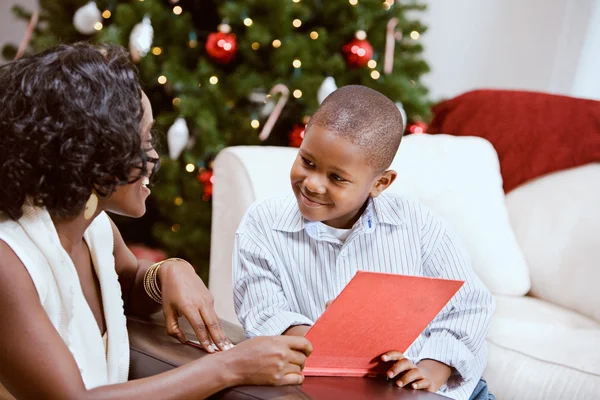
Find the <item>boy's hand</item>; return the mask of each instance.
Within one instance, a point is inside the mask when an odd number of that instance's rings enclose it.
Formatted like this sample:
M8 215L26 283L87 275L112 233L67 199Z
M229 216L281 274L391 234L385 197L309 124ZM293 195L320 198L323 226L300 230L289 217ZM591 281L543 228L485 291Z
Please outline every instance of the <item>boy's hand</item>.
M448 379L452 373L452 368L438 361L427 359L423 360L416 366L400 352L395 350L386 352L381 358L384 362L398 360L393 367L388 370L387 377L391 379L395 377L399 377L395 384L401 387L407 386L413 389L426 390L429 392L437 392Z
M422 372L419 368L408 359L399 351L391 351L382 355L381 359L386 362L398 360L388 371L386 375L388 379L392 379L396 377L400 377L396 380L396 384L400 387L409 387L413 389L426 390L431 391L431 382Z

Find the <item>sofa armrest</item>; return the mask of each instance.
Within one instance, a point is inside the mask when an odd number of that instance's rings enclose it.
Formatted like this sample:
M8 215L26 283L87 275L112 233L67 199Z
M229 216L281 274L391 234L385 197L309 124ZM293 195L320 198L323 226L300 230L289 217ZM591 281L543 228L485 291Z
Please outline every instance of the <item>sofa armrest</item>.
M164 317L161 312L148 317L128 316L127 320L130 342L130 370L129 379L137 379L154 375L171 369L207 355L202 349L189 345L183 345L177 340L166 333ZM225 333L235 345L245 339L243 328L222 320L221 323ZM181 328L189 339L196 338L193 330L185 318L180 318L179 323Z
M383 400L401 399L406 400L441 400L446 398L436 394L397 387L383 380L375 379L332 377L308 377L302 386L269 387L265 386L248 386L234 387L223 391L210 398L224 400L254 399L296 399L375 398ZM173 338L167 335L162 312L148 317L129 316L127 323L129 333L131 361L129 380L138 379L161 373L208 355L203 349L188 345L183 345ZM224 330L235 345L245 339L243 329L226 321L221 321ZM179 322L182 329L190 339L195 336L188 322L182 318Z

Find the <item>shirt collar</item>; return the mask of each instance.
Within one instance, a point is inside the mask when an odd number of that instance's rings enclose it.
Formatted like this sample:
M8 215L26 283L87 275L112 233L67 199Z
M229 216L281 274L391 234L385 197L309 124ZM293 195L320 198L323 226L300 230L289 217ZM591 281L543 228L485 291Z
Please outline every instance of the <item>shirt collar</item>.
M369 233L373 232L378 224L397 225L401 225L405 223L403 215L403 210L398 208L397 202L394 202L391 197L383 194L376 198L369 198L367 207L355 225L353 229L362 229L365 233ZM298 232L306 228L308 235L316 239L320 238L318 224L311 221L305 220L299 210L295 196L288 196L284 201L282 206L272 226L274 230L286 232Z

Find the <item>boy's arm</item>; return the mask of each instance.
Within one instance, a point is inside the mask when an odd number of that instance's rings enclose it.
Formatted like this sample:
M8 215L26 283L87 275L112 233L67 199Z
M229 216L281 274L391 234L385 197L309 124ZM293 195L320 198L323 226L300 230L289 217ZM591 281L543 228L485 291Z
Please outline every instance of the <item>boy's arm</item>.
M424 249L423 272L427 276L465 281L463 286L442 311L430 324L425 331L427 339L415 362L421 367L422 360L433 360L453 368L447 385L451 387L467 380L480 379L485 365L482 361L486 337L494 307L494 301L492 295L475 274L471 266L469 255L456 235L450 231L442 221L430 215L429 223L425 225L422 240ZM433 368L433 372L443 374L443 367L432 363L422 364L428 369Z
M260 243L248 234L238 233L235 241L233 263L234 302L237 315L246 332L247 337L266 335L279 335L285 332L290 335L288 328L294 329L312 325L312 321L301 314L292 312L282 288L280 277L272 256L268 251L265 243Z

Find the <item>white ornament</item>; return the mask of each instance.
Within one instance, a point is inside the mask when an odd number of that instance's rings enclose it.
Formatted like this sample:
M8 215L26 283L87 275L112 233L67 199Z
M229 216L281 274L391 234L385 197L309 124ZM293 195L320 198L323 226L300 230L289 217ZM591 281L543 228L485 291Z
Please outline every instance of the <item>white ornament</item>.
M174 160L178 159L183 150L186 146L188 142L189 138L189 130L186 123L185 119L182 117L178 117L174 123L169 129L167 133L168 149L170 158Z
M149 52L151 48L153 37L153 28L149 17L144 17L142 21L134 26L130 34L129 43L129 49L133 60L137 62Z
M330 94L336 90L337 90L337 86L333 77L329 77L325 78L318 91L317 95L319 104L321 104L325 99Z
M395 103L401 113L402 116L403 126L406 127L407 121L407 116L406 112L403 107L403 105L401 102L397 102Z
M75 13L73 17L73 24L77 31L83 34L88 35L92 34L96 32L95 25L102 21L102 15L95 2L91 1L84 6L80 7Z

